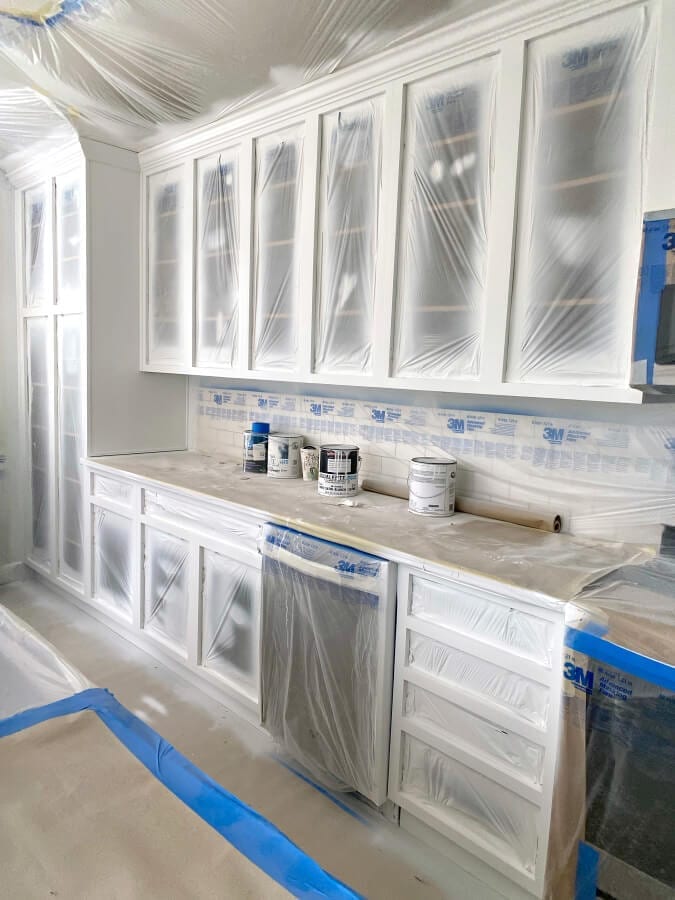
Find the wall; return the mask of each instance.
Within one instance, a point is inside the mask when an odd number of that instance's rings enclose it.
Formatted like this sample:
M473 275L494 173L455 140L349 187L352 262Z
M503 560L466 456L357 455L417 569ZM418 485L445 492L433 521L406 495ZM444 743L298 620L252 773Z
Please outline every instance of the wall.
M19 427L17 369L17 309L15 293L11 193L4 178L0 173L0 583L16 573L6 567L21 560L21 523L18 467L19 463L18 434Z
M299 385L282 385L283 392L269 391L269 386L235 385L204 378L190 380L191 446L206 453L237 458L241 456L241 434L253 420L270 421L273 430L305 435L307 443L357 443L361 449L363 475L376 475L398 485L405 485L410 457L420 455L455 456L459 462L459 493L523 507L541 508L562 513L566 532L617 540L659 543L662 523L675 524L675 405L661 404L642 407L518 400L518 408L508 408L504 402L446 395L364 391L333 389L310 393Z

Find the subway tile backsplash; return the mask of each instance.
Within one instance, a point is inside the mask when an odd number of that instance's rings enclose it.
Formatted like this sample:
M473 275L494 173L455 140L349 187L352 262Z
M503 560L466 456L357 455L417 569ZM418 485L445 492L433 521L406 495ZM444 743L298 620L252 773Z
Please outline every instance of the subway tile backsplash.
M662 424L637 425L440 408L436 407L378 404L372 401L235 389L194 379L191 383L192 447L206 453L240 459L243 433L255 419L269 422L273 430L303 435L309 445L333 442L359 444L362 458L361 475L376 475L394 485L405 486L409 460L414 456L454 456L458 461L458 492L524 508L538 508L561 513L566 532L616 540L659 543L663 524L675 524L675 416L663 416Z

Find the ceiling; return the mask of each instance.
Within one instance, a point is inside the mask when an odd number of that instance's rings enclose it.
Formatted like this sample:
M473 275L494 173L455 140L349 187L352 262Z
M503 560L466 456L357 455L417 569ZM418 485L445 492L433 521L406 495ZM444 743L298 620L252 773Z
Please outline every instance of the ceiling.
M36 129L62 128L62 121L53 121L54 110L65 114L80 134L138 150L197 120L206 121L253 101L266 98L368 57L398 43L495 4L497 0L247 0L0 0L0 114L10 95L12 112L0 126L0 157L33 141ZM21 97L28 98L27 87L44 96L52 109L42 121L36 111L40 102L27 100L25 121L20 114Z

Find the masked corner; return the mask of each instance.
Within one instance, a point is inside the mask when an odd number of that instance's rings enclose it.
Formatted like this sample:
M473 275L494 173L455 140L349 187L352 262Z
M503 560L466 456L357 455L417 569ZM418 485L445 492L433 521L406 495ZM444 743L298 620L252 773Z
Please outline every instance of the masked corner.
M7 718L27 709L44 705L70 696L93 686L82 674L67 663L55 648L34 631L29 625L4 607L0 606L0 719Z
M262 682L264 725L289 753L322 784L336 791L357 791L379 805L386 799L386 764L389 740L389 711L384 684L392 675L394 596L389 564L378 558L282 528L266 524L263 536Z

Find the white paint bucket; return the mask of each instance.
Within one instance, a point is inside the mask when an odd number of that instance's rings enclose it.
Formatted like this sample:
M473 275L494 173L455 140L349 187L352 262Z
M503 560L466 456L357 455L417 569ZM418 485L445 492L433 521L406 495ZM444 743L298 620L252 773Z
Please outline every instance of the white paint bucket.
M417 457L410 461L408 484L409 490L409 511L419 515L439 517L447 517L454 514L455 498L455 485L457 461L449 458Z
M268 457L267 472L268 476L276 478L298 478L301 474L301 460L300 453L303 443L303 437L296 435L286 435L271 433L268 439Z
M301 449L302 473L304 481L317 481L318 477L319 463L319 450L314 447L306 447Z
M354 445L321 445L320 452L318 486L318 493L323 496L348 497L358 493L359 448Z

